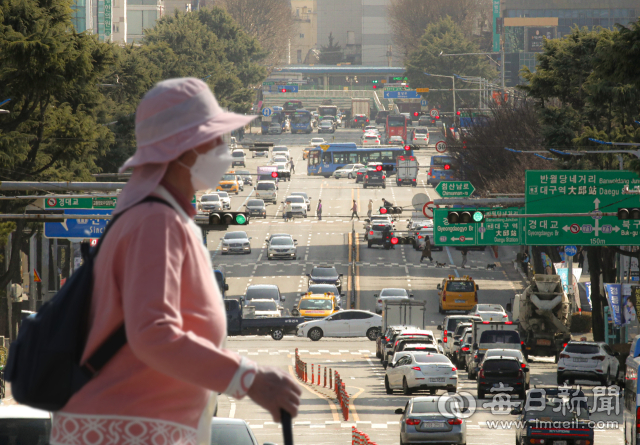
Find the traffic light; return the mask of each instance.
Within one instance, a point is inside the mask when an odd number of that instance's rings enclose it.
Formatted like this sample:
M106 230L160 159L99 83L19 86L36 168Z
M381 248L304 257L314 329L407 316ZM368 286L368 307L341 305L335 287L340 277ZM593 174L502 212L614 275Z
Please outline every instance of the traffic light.
M480 223L484 221L484 214L482 211L474 210L461 210L459 211L449 211L448 214L447 219L450 224L467 224Z
M619 208L617 214L618 219L621 220L640 220L640 208Z
M399 243L397 242L399 241L397 237L392 237L390 241L391 243L391 244L395 245Z
M221 225L248 225L250 217L248 213L244 212L214 212L209 215L209 224L214 226Z
M417 117L421 114L420 113L416 111L416 112L413 113L414 118L415 117Z
M460 116L461 114L461 113L459 110L456 112L457 116Z
M273 178L277 178L278 177L278 173L279 172L275 171L271 173L271 177Z
M374 84L377 84L378 82L378 80L372 80L373 85Z
M409 145L405 145L404 148L405 151L409 151L411 148Z
M382 165L377 165L376 167L376 171L382 171L383 169Z
M384 206L379 208L379 213L384 215L388 213L388 209Z
M451 169L451 165L449 164L445 164L443 168L445 169L443 170L449 170Z
M377 85L375 84L372 85L373 89L377 89Z

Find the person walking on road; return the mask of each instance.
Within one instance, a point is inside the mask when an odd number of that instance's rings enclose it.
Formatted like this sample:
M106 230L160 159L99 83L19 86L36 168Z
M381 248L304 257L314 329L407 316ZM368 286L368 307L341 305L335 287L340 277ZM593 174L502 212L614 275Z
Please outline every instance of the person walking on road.
M295 174L295 165L293 160L291 157L290 162L290 172L292 175Z
M359 217L357 211L358 210L356 200L353 200L353 202L352 206L350 210L352 211L351 220L353 220L354 216L358 218L359 221Z
M428 258L433 263L433 259L431 253L431 247L430 240L429 236L425 236L425 246L422 252L420 260L421 264L424 258Z
M123 326L126 330L126 344L117 351L102 369L74 394L64 407L52 414L49 444L170 445L209 444L212 431L211 421L219 392L238 400L246 396L270 413L275 423L281 420L281 410L297 416L302 392L297 382L284 370L259 365L224 346L227 330L225 309L200 228L192 221L195 213L191 200L196 191L214 188L233 161L222 137L256 118L223 111L206 83L196 78L177 78L159 82L142 98L135 114L136 152L119 170L134 169L119 197L113 215L121 215L102 240L94 269L85 347L80 363L84 364L111 335Z
M372 213L372 209L373 201L374 200L370 199L368 205L367 217L370 218L371 218Z
M467 262L467 258L468 250L466 247L462 247L461 249L462 261L461 268L465 268Z
M286 201L285 207L284 210L285 217L285 221L288 221L292 219L293 218L292 211L292 204L290 201Z
M318 220L322 220L322 204L320 199L319 198L316 212L318 219Z

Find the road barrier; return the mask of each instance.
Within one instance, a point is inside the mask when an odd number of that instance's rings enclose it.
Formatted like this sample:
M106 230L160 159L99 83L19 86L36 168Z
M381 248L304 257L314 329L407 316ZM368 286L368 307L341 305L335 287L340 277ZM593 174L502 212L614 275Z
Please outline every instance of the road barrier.
M296 347L295 354L295 358L296 374L300 380L306 383L307 383L307 364L301 360L299 356L298 350Z
M352 426L352 445L377 445L376 443L370 440L369 436L365 433L359 430L354 426Z
M349 411L349 396L345 389L345 385L342 381L338 372L335 371L335 390L337 398L341 407L342 411L345 421L348 421Z

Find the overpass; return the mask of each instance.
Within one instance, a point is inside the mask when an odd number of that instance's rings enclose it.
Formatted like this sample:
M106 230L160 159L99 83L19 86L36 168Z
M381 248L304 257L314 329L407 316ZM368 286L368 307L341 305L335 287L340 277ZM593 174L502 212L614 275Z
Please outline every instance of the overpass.
M385 99L380 99L375 90L303 90L297 93L275 93L263 95L263 107L283 106L284 102L291 100L301 100L304 107L313 110L322 104L322 100L331 99L333 105L337 105L340 110L351 108L351 98L370 98L370 108L375 108L379 111L388 109L389 101Z

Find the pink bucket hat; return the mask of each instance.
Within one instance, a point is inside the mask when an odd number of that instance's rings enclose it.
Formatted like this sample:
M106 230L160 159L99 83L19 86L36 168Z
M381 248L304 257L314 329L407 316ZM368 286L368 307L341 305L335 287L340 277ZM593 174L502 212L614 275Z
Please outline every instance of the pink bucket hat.
M134 172L119 197L115 213L120 212L142 200L155 190L164 176L168 163L178 158L184 153L216 138L246 125L258 116L242 115L222 110L207 84L197 78L177 78L159 82L144 96L137 108L136 115L136 133L137 149L134 155L126 161L120 169L120 173L132 167Z

